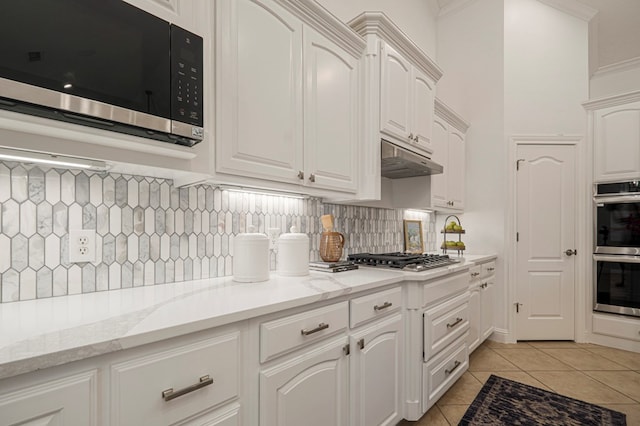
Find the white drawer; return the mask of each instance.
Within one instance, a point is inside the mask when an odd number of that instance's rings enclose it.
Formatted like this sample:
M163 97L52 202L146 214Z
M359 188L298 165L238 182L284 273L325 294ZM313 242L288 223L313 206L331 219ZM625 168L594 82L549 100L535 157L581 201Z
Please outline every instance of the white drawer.
M495 268L496 266L495 261L491 261L493 262L488 262L481 265L482 267L482 278L490 276L495 274Z
M262 363L296 348L321 339L347 329L348 325L348 302L345 301L306 312L263 323L260 327L260 359Z
M352 299L350 302L350 327L354 328L372 319L382 317L401 308L402 299L402 289L399 287L394 289L378 292L373 294Z
M111 425L161 425L172 424L238 396L240 363L239 342L239 333L228 334L120 363L111 366ZM183 390L192 390L171 400L173 395L179 394ZM213 379L211 385L205 378Z
M603 314L593 314L593 333L601 334L614 337L627 339L636 341L640 341L640 319L628 317L621 317Z
M422 411L426 412L460 377L468 368L469 362L466 334L458 340L457 340L446 350L427 363L423 364L423 390Z
M426 306L435 302L455 295L468 289L469 283L469 276L467 271L452 275L445 277L426 284L423 287L423 291L422 306Z
M442 350L463 334L469 329L469 292L466 292L461 295L427 310L424 315L424 359L427 360Z

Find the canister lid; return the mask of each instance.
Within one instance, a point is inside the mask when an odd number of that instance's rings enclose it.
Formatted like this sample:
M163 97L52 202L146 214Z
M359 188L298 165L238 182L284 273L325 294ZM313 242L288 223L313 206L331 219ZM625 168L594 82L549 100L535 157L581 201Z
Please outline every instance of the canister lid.
M291 226L290 231L289 233L284 233L280 235L279 240L308 240L309 238L307 234L303 233L298 233L298 230L296 226Z
M268 238L266 234L260 233L255 232L255 228L254 226L250 226L247 233L240 233L235 236L235 241L251 241L268 240Z

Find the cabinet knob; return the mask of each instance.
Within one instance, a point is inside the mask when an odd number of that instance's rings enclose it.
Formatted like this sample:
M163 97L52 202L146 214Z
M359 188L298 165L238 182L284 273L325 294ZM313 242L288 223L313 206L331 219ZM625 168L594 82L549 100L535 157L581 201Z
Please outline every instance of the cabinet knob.
M409 138L410 140L414 140L414 136L413 133L410 133Z
M303 180L304 178L304 173L303 171L299 171L297 175L298 179Z
M419 143L419 136L417 135L416 134L414 139L416 143Z
M315 182L315 176L314 174L310 174L309 178L308 178L310 182Z

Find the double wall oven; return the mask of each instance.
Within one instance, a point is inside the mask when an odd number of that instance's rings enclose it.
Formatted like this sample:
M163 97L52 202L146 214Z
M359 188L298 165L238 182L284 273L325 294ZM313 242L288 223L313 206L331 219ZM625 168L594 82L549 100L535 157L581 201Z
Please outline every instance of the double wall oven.
M640 317L640 181L595 184L594 190L594 229L594 310Z

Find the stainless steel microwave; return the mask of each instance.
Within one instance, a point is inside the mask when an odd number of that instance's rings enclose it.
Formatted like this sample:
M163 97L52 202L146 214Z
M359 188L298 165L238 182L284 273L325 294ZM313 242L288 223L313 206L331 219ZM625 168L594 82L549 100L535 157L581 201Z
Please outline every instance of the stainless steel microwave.
M31 0L3 2L0 8L0 108L144 137L191 147L203 139L203 41L201 37L120 0Z

